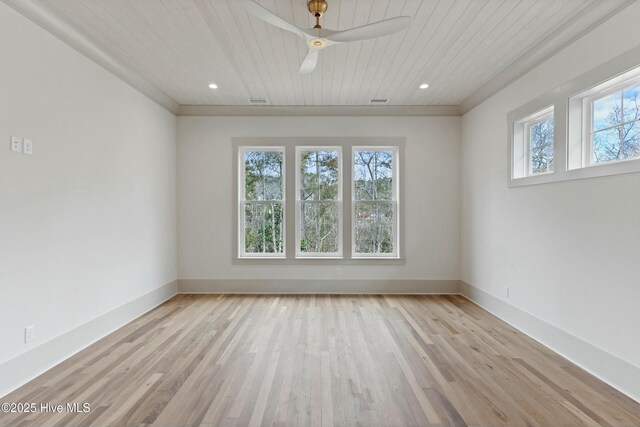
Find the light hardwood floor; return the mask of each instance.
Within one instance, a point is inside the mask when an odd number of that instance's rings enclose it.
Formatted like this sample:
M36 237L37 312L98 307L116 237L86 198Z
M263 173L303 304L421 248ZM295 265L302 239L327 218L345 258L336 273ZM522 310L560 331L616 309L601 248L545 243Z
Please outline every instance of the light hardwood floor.
M3 402L91 403L89 414L0 414L0 426L140 426L431 426L640 426L640 405L460 296L302 296L180 295L98 342L4 398Z

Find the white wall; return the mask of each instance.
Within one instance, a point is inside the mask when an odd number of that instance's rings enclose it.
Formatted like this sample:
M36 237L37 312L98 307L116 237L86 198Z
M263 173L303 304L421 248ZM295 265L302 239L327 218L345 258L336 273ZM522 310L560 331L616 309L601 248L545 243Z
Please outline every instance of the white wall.
M176 120L174 116L4 4L0 4L0 266L0 395L12 385L2 369L10 365L5 362L177 279L176 148ZM34 151L32 156L11 152L9 146L10 135L33 139ZM28 325L36 325L36 341L24 344L24 327Z
M507 113L601 64L639 45L637 19L640 15L640 3L636 2L465 115L462 121L462 280L567 333L640 369L640 311L637 306L640 299L640 174L633 174L507 189ZM613 378L613 373L585 365L603 377ZM635 389L626 391L640 397L640 384ZM510 298L506 298L505 287L510 287ZM546 336L542 333L536 336L544 342ZM566 354L578 360L582 355Z
M459 279L459 163L460 117L178 117L179 167L179 279L301 279L334 278L332 269L306 262L295 265L270 265L267 261L260 263L233 263L232 232L229 227L233 222L232 190L234 177L232 171L232 137L406 137L405 162L405 232L406 264L400 265L343 265L341 279Z

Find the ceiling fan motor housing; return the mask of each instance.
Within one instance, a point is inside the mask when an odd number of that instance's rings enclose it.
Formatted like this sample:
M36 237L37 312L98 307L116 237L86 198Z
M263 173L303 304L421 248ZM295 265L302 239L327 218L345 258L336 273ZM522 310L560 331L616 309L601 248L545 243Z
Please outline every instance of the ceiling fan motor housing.
M310 12L314 17L321 17L326 11L328 7L327 1L323 0L309 0L307 5Z
M316 18L316 24L313 28L319 29L321 28L320 23L320 19L326 11L328 7L328 5L325 0L309 0L307 4L309 12Z

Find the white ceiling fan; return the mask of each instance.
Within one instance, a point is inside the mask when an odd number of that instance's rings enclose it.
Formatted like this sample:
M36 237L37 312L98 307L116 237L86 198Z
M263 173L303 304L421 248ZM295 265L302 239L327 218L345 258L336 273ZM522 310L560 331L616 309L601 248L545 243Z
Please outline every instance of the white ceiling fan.
M299 72L303 74L313 71L316 66L320 50L333 45L376 38L392 34L410 26L412 17L404 16L392 18L343 31L337 31L321 28L320 19L327 10L328 6L326 0L309 0L307 4L308 10L316 19L316 25L311 29L302 29L292 24L251 0L243 0L245 9L250 13L270 24L296 34L304 39L308 47L308 53L301 66Z

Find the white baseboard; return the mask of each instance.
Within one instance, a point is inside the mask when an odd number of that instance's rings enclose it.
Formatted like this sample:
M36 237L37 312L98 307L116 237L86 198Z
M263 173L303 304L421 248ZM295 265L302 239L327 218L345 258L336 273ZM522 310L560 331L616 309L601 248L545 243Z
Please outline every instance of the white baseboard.
M243 294L247 293L252 294L459 294L459 280L381 280L341 279L337 280L319 279L307 279L301 280L289 279L180 279L178 287L181 293Z
M460 291L461 295L498 317L562 356L569 360L636 401L640 402L640 368L629 363L599 348L504 301L464 281L460 281Z
M69 331L5 362L0 365L0 397L4 396L100 339L161 304L178 293L177 280L169 283Z

